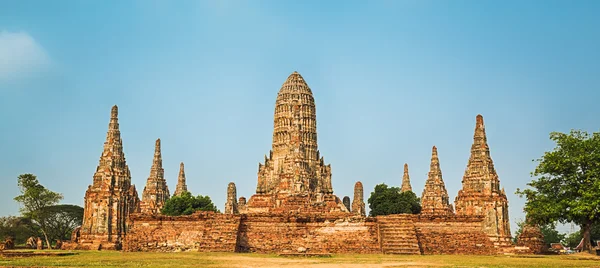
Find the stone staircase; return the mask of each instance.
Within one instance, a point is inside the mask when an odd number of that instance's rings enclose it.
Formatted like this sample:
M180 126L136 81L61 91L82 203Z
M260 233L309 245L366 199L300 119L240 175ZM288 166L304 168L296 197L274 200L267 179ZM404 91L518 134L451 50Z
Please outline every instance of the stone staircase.
M419 246L414 223L411 215L396 214L398 215L378 216L377 219L381 249L384 254L414 254L418 255L421 254Z

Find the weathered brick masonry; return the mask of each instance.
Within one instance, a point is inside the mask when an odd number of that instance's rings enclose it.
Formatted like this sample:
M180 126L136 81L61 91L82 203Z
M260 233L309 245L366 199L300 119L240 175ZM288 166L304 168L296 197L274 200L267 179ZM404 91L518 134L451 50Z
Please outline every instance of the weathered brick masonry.
M198 251L278 253L292 252L327 253L445 254L493 254L511 251L508 202L491 159L482 116L477 116L471 155L462 182L463 186L452 207L442 176L437 149L433 147L430 169L421 200L423 209L420 215L397 215L366 217L363 185L356 181L353 201L348 196L343 202L333 192L331 165L327 164L317 148L316 108L312 92L301 75L294 71L279 90L275 106L272 150L259 165L256 192L247 199L243 197L237 198L237 190L233 182L228 185L224 214L211 212L200 212L187 216L160 216L160 208L170 196L164 177L159 139L155 145L155 153L150 175L140 202L125 159L119 128L117 106L113 107L104 149L92 183L86 192L83 225L71 243L65 243L64 248L91 249L118 249L122 246L125 251ZM536 230L529 228L522 233L521 243L525 249L537 251L543 238ZM188 191L182 162L175 195ZM412 191L406 164L401 191Z
M125 240L123 247L124 251L155 251L159 252L196 250L208 252L233 252L236 247L237 235L240 223L240 215L223 214L211 212L199 212L192 215L186 216L167 216L161 215L135 214L131 214L129 223L130 231Z
M309 253L382 253L382 246L407 241L414 241L415 252L406 254L492 254L496 252L493 244L482 229L483 217L463 217L459 216L439 217L425 217L413 215L396 215L373 218L357 216L346 213L318 214L314 213L291 213L287 214L275 213L245 214L237 215L202 212L187 216L174 217L138 214L131 215L130 230L124 242L124 251L185 251L189 250L205 252L245 252L274 253L295 252L302 247ZM394 235L402 241L391 241L395 238L381 235L383 228L395 217L410 218L409 227L415 230L404 232L397 228Z

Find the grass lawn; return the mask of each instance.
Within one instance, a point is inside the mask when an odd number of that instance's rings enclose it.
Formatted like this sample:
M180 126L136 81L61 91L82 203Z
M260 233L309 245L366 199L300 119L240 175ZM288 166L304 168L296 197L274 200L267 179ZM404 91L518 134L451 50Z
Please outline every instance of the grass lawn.
M481 256L442 255L425 256L375 255L342 254L329 257L313 257L309 258L297 257L280 257L276 255L262 254L209 253L190 252L170 253L134 253L110 251L74 251L77 255L63 256L7 257L0 258L0 266L91 267L225 267L229 268L244 267L365 267L600 267L600 258L589 255L549 256ZM67 252L65 251L50 251L54 252Z

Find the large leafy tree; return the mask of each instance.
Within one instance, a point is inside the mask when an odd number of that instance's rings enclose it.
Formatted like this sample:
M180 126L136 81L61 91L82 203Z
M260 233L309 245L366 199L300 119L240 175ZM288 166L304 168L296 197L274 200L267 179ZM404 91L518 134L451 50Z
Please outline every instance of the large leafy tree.
M51 239L69 240L72 232L76 227L82 224L84 210L82 207L75 205L62 204L47 207L43 209L44 217L47 219L46 224L48 235Z
M600 133L589 134L583 131L574 130L567 134L556 132L550 133L550 139L557 143L553 151L546 152L538 161L538 165L532 174L533 180L527 184L530 188L522 190L517 189L517 194L528 198L524 209L527 213L528 219L535 223L542 225L558 221L562 223L572 222L578 224L581 228L584 240L583 250L592 251L590 239L590 232L593 226L600 223Z
M44 211L49 207L55 205L64 197L60 194L45 188L44 186L40 184L36 176L32 174L22 174L18 176L18 185L22 194L13 199L22 204L20 210L24 217L30 219L38 225L45 239L48 248L52 248L51 247L48 235L48 222L50 215Z
M396 214L418 214L421 210L420 199L411 191L401 192L398 187L389 187L383 183L375 186L374 190L371 194L368 200L370 211L369 215L372 216Z
M161 211L162 214L167 215L175 216L182 215L189 215L196 211L218 211L216 207L212 202L209 196L205 196L199 195L195 197L187 191L178 196L175 196L166 201L164 206Z

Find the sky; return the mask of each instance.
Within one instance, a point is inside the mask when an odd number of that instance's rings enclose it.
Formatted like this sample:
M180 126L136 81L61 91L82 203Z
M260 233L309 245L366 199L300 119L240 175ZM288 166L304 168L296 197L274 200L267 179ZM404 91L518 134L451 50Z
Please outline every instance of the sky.
M250 197L256 189L258 164L271 149L274 106L278 90L289 74L298 70L311 88L316 102L319 150L332 167L334 194L352 197L354 182L363 181L366 199L377 183L400 187L404 163L408 163L413 189L420 197L429 168L432 145L438 148L443 178L452 201L457 195L469 156L477 113L484 116L489 146L500 181L508 196L511 225L514 233L517 221L522 220L525 200L514 194L517 188L525 188L538 158L555 146L548 136L551 131L567 132L572 129L599 132L600 62L600 1L424 1L274 1L0 1L0 120L0 215L18 215L19 205L12 199L19 194L17 175L32 172L46 188L64 194L64 203L82 205L85 192L92 180L105 140L112 105L119 105L119 118L125 155L140 196L151 168L155 139L161 138L165 176L172 193L175 189L180 161L185 163L188 187L193 194L209 195L219 209L223 210L228 182L236 182L238 196Z

